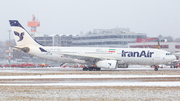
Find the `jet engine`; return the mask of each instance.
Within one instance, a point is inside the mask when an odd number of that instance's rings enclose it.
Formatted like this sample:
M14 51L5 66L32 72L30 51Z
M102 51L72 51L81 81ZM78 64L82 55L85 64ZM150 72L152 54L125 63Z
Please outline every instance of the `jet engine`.
M127 64L122 60L121 60L117 62L117 68L128 68L128 64Z
M116 69L117 61L118 60L101 60L102 61L98 61L96 64L97 67L102 68L112 69Z

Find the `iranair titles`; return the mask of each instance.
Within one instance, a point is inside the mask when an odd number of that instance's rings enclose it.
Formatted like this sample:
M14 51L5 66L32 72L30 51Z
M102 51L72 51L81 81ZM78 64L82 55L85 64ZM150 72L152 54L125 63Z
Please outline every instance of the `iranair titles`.
M122 57L153 57L151 56L155 53L153 52L147 51L147 52L143 50L143 51L140 52L136 51L135 52L131 51L126 51L122 50Z

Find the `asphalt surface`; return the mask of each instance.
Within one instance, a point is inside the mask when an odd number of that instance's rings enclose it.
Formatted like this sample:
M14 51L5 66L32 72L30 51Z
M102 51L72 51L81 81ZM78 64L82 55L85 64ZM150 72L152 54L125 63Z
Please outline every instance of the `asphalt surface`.
M179 77L180 72L180 68L174 69L176 68L159 68L159 71L154 71L154 69L152 68L125 68L113 69L109 70L107 69L103 69L100 71L83 71L82 68L66 68L52 67L50 68L0 68L0 84L17 84L15 85L22 84L42 84L42 85L51 83L56 84L67 83L71 85L74 83L111 83L113 86L113 83L117 83L121 86L121 83L132 83L136 82L140 83L147 82L179 82L180 80L180 75ZM95 74L98 77L94 77ZM128 76L132 75L132 77ZM106 76L109 75L109 77ZM171 76L174 75L176 76ZM121 77L116 77L119 76ZM86 77L88 78L83 78Z
M8 70L13 71L83 71L82 68L67 68L53 67L36 68L23 68L17 67L13 68L7 67L6 68L4 67L2 68L0 68L0 71L7 71L5 70L10 71ZM129 68L125 68L111 69L101 69L101 71L154 71L154 68L143 68L145 67L139 68L139 67L137 68L133 67L133 68L131 67ZM180 68L159 68L158 71L180 71Z

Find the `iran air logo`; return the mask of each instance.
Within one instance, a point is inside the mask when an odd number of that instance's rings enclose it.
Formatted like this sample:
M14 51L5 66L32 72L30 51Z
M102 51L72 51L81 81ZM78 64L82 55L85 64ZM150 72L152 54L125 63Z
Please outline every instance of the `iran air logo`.
M19 40L16 42L22 41L24 37L24 32L19 33L15 31L14 30L14 34L19 37Z

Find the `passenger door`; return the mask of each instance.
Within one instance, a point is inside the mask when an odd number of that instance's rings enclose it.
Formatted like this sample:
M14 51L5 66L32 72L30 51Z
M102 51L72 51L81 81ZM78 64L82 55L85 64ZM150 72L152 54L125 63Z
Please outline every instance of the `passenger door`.
M155 52L155 58L160 58L160 52Z

